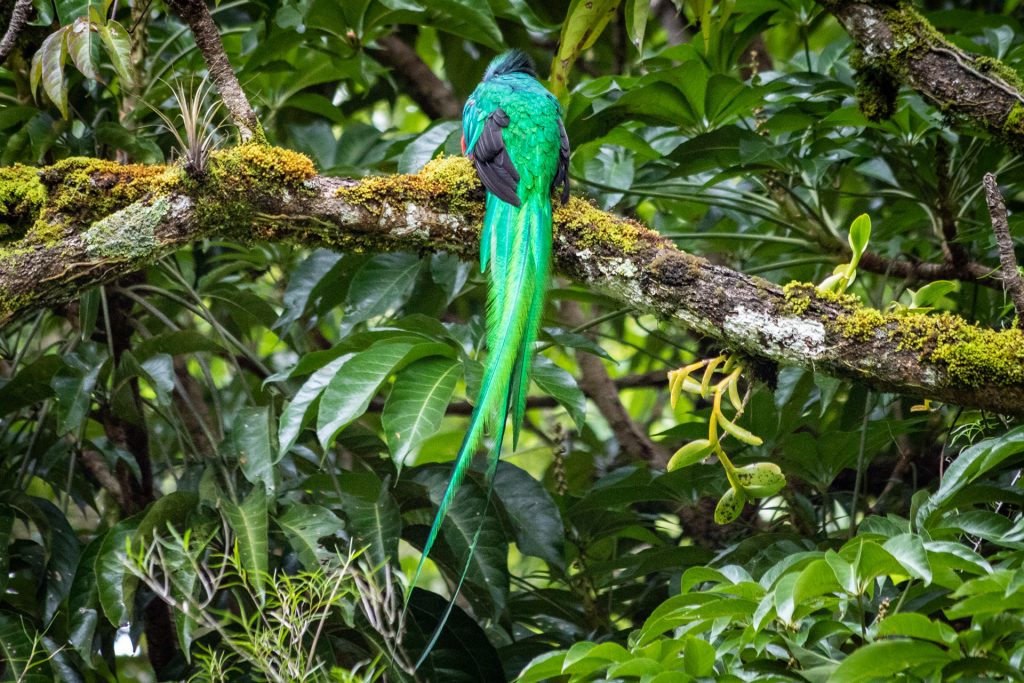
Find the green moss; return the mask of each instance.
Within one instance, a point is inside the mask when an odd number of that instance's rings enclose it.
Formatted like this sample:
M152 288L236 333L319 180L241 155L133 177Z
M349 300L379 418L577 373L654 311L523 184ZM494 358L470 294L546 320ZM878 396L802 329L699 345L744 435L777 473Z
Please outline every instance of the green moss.
M312 161L303 154L285 149L251 142L243 145L212 152L207 173L203 180L215 189L222 188L228 191L255 191L259 192L284 188L291 189L301 189L302 183L316 175L316 170Z
M896 113L899 83L892 74L882 69L874 68L863 68L856 72L857 87L856 92L859 109L869 121L878 122L891 118Z
M1016 101L1005 119L1003 125L1003 132L1008 135L1013 136L1024 136L1024 105Z
M137 201L146 195L166 191L177 184L181 174L178 168L158 165L122 164L109 160L76 157L63 160L40 171L41 182L45 187L45 202L37 219L24 236L24 244L51 244L79 226L89 225Z
M1018 91L1024 93L1024 81L1018 72L1007 64L996 58L985 56L973 56L973 62L974 66L978 71L996 76Z
M895 344L898 350L916 352L921 362L933 364L947 370L952 384L967 387L1002 386L1024 383L1024 333L1019 329L994 330L980 327L952 314L923 315L886 313L861 306L857 298L847 294L818 292L814 285L809 283L792 282L784 287L784 312L794 315L807 316L813 301L821 301L840 306L839 316L824 314L821 319L827 329L853 341L887 340Z
M430 204L442 210L471 216L482 217L481 185L472 164L467 158L442 156L428 162L418 174L366 177L355 186L338 188L337 196L352 204L375 208L385 201L395 201L397 197L409 202Z
M35 220L46 198L46 191L40 180L37 169L20 165L0 168L0 240L19 239Z
M261 197L277 196L282 192L306 192L305 181L317 175L315 166L307 156L290 150L250 142L242 145L213 152L205 174L199 178L190 178L185 181L185 190L196 199L195 215L199 225L206 230L236 231L240 228L252 226ZM260 235L250 234L254 238Z
M632 254L649 245L652 240L661 241L661 237L635 221L619 218L601 210L589 201L576 197L571 197L568 203L555 209L554 220L556 232L565 231L573 235L575 244L584 249L608 248L624 255Z

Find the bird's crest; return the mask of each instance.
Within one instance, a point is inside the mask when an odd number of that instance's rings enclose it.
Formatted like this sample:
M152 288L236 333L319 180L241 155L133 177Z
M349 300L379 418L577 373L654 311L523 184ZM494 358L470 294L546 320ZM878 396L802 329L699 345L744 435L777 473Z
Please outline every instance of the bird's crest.
M515 49L495 57L490 64L485 73L484 78L485 82L493 77L507 74L522 73L537 79L536 68L531 57L522 50Z

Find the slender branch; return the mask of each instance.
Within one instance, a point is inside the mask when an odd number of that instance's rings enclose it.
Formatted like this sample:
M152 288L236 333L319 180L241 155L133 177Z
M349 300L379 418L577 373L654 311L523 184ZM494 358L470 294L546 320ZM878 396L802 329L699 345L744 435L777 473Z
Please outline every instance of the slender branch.
M1004 285L1013 302L1017 315L1017 326L1024 329L1024 282L1019 271L1014 249L1013 239L1010 233L1006 206L995 177L992 173L986 173L983 181L989 213L999 253Z
M864 252L857 268L868 272L906 278L911 280L925 282L947 279L959 280L991 287L998 287L1001 283L1001 276L998 270L974 261L969 261L959 265L952 261L942 263L920 262L891 258L872 252Z
M242 142L253 141L264 143L265 137L257 116L244 92L228 59L216 25L204 0L166 0L169 7L186 22L205 61L211 79L214 83L232 119L239 131Z
M445 81L441 80L419 56L415 50L396 35L387 35L376 39L377 47L365 49L367 53L382 65L389 67L412 98L426 115L432 119L459 119L462 114L462 103Z
M31 13L32 5L32 0L17 0L13 7L9 24L7 29L0 42L0 64L3 64L13 49L20 34L27 22Z
M295 152L258 145L247 145L214 153L207 178L200 184L187 178L179 167L122 166L97 160L65 160L36 174L20 168L24 184L40 184L44 200L18 222L28 230L0 251L0 325L26 309L69 301L85 288L138 269L195 240L217 235L230 239L286 241L345 250L447 252L475 261L483 209L482 190L471 163L462 157L434 160L420 174L373 177L355 180L317 176L310 161ZM982 329L952 314L899 316L861 307L855 300L817 295L813 286L786 289L684 253L671 242L634 221L607 214L578 197L554 211L554 263L557 271L642 313L650 313L687 328L745 356L849 379L879 390L1012 414L1024 413L1024 332Z

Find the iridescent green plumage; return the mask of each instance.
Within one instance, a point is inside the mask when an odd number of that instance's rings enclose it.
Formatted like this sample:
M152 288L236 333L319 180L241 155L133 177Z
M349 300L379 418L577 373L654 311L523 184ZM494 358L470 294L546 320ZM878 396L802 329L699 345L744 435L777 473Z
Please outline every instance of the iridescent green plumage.
M448 486L441 501L409 591L410 596L450 505L487 428L494 431L494 443L490 451L487 478L491 483L499 459L508 413L512 412L513 449L517 444L528 391L532 349L539 331L551 263L552 192L560 183L565 188L569 150L558 101L537 81L530 61L523 53L514 51L497 57L488 68L484 78L468 99L463 113L464 149L474 162L488 195L481 239L481 269L490 273L487 318L488 353L479 395ZM470 548L471 556L478 540L475 536Z

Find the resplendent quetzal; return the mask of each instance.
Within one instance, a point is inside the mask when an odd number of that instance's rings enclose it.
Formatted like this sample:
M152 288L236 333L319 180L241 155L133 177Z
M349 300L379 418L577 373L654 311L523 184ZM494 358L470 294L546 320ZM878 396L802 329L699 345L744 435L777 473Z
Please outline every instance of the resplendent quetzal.
M514 50L494 58L463 110L463 150L471 159L486 190L486 206L480 245L481 271L489 269L489 291L487 313L487 355L481 387L467 431L409 589L410 597L449 508L487 427L495 433L487 471L489 487L496 471L508 415L512 412L513 450L517 444L528 392L532 350L538 334L550 272L552 248L552 193L561 184L561 202L568 201L569 142L561 119L561 104L537 80L534 65L526 53ZM477 543L475 536L470 549L470 557Z

